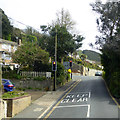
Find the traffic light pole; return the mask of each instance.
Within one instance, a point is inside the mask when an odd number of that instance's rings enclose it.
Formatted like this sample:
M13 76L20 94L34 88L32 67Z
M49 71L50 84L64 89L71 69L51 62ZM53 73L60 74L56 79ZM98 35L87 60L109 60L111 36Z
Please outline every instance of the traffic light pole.
M71 80L72 78L72 66L71 68Z
M57 28L56 30L55 33L56 31L55 40L55 57L56 67L57 65ZM57 90L56 89L56 69L54 72L54 78L53 91Z

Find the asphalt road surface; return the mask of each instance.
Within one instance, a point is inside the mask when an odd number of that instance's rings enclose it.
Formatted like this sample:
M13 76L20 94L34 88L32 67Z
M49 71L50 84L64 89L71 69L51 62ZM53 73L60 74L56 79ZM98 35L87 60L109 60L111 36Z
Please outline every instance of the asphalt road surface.
M105 85L104 81L101 77L79 76L73 76L74 83L68 90L59 100L55 106L43 117L48 118L117 118L117 120L119 120L119 111L118 107L110 95Z

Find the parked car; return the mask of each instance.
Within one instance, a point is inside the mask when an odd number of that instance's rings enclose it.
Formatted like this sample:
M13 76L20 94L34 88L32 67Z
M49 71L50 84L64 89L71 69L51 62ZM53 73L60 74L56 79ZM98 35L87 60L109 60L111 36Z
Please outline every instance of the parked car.
M102 76L102 72L97 72L96 71L95 76Z
M4 91L8 92L9 91L13 91L15 87L15 86L10 80L6 79L2 79L2 84L4 88Z

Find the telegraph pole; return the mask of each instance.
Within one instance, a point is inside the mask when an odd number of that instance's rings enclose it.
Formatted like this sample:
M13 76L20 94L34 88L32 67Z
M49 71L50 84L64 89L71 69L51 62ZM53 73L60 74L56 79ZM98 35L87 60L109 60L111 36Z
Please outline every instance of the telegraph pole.
M56 77L57 65L57 28L55 31L56 35L55 33L55 56L56 68L54 71L54 85L53 83L54 87L53 85L53 91L57 90L56 89Z
M2 52L0 50L0 116L3 116L2 115ZM0 38L2 38L2 10L0 8ZM0 117L0 118L1 118L2 117Z

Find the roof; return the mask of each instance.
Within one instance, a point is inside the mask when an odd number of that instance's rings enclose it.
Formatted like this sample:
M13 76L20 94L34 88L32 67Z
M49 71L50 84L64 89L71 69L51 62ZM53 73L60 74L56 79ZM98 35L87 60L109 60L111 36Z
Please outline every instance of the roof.
M8 44L17 46L19 45L15 42L13 42L8 40L4 40L0 38L0 43Z

